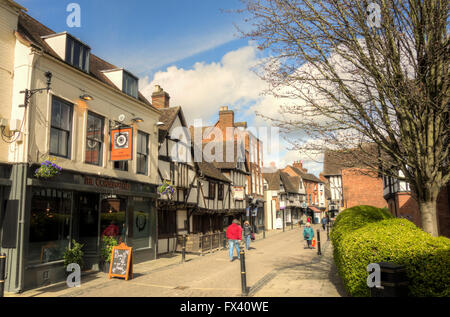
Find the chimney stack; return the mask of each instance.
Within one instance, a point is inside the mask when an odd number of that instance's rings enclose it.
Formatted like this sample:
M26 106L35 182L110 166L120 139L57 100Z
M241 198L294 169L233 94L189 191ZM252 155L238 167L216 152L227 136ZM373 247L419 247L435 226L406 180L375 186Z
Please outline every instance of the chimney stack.
M234 113L232 110L228 110L228 106L222 106L224 107L220 107L219 116L219 123L220 127L225 128L230 127L234 127Z
M170 98L169 94L162 89L159 85L155 85L154 90L152 96L152 105L157 108L160 109L169 108L170 106Z
M293 166L297 168L301 171L305 173L307 173L307 169L304 169L303 166L302 161L295 161L293 164Z

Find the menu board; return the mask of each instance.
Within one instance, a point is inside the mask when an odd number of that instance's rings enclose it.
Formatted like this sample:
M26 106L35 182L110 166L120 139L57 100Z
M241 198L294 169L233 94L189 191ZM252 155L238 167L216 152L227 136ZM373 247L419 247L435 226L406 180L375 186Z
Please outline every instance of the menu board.
M113 247L111 258L110 268L109 273L109 280L112 277L121 277L126 279L124 280L132 279L132 248L127 246L123 243L118 246Z

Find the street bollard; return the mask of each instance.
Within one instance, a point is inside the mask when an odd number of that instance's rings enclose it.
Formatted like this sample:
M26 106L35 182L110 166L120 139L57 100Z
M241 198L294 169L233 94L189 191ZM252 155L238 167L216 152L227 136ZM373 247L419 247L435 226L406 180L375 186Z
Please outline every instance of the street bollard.
M182 260L183 264L185 262L186 248L186 236L187 235L183 234L182 250Z
M331 240L329 238L329 222L327 225L327 241Z
M318 253L316 254L321 255L321 248L320 235L320 231L318 228L317 233L317 239Z
M225 250L227 247L227 240L226 233L224 232L223 247Z
M1 254L0 257L0 297L3 297L4 295L5 276L6 260L6 254Z
M293 221L291 217L291 230L293 230ZM291 216L292 217L292 216Z
M242 296L246 296L248 295L246 279L245 257L245 253L243 247L243 245L240 251L240 256L241 272L241 276L242 292Z
M266 234L265 227L264 225L263 232L263 239L267 238L266 237Z

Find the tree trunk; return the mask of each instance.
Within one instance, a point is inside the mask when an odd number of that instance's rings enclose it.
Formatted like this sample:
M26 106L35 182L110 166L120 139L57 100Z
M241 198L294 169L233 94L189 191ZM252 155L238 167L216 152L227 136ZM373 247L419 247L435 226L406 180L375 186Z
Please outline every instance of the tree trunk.
M436 196L427 201L419 201L419 208L421 216L423 230L429 233L433 236L437 237L438 235L437 209L437 194Z

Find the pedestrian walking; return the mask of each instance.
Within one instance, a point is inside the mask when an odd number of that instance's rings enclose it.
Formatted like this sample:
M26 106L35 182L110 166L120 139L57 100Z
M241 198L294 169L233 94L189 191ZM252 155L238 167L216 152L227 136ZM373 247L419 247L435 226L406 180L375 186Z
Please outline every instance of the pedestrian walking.
M249 250L250 245L250 241L254 239L254 232L252 226L250 226L249 221L246 221L245 220L243 229L244 233L244 240L246 244L246 249Z
M327 223L328 225L328 217L326 214L322 219L321 223L322 221L323 230L327 229L326 228Z
M311 224L309 223L307 223L305 228L304 229L303 233L304 239L307 243L307 247L304 247L309 249L313 248L312 246L312 242L314 235L314 231L311 227Z
M229 252L230 262L234 261L233 254L234 248L236 248L238 259L240 259L240 253L239 244L241 240L242 234L242 227L240 226L240 222L236 219L234 219L231 225L227 228L226 235L228 240L229 248Z

